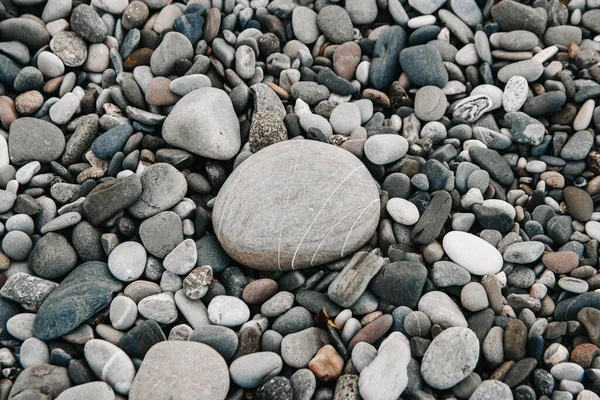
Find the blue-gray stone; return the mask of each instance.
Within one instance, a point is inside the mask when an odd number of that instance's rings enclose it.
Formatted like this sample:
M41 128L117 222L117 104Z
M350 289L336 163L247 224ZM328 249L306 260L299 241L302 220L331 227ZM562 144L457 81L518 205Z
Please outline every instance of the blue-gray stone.
M214 273L215 272L219 272L224 270L227 266L231 265L231 259L223 249L214 235L209 235L203 237L196 242L197 252L198 253L196 266L210 265Z
M195 44L203 38L203 33L204 19L202 15L203 13L199 11L191 13L186 13L180 16L175 20L174 24L175 30L181 33L188 38L193 45L197 45Z
M554 319L558 321L565 321L576 320L579 311L586 307L591 307L596 309L600 309L600 292L587 292L582 294L560 301L555 308Z
M93 261L82 264L74 270L61 282L59 286L50 293L38 310L34 324L34 335L41 340L52 340L67 334L98 312L106 308L110 305L114 293L122 289L122 283L113 277L108 268L107 263Z
M440 87L444 87L448 81L448 73L443 63L442 57L437 48L427 45L421 45L404 49L400 52L399 59L402 69L408 76L412 83L418 86L426 86L430 85Z
M12 85L20 71L20 68L16 62L6 56L0 54L0 82L5 84Z
M238 335L231 329L223 326L209 325L202 326L194 330L189 337L189 341L193 341L203 343L211 347L219 353L226 360L230 360L238 347Z
M402 27L398 26L392 26L382 35L377 40L373 52L373 58L370 67L369 74L369 78L371 82L376 89L381 89L391 84L399 75L399 55L406 45L406 33Z
M17 314L23 311L22 310L19 304L6 298L0 297L0 339L3 340L11 338L6 328L6 324L8 320Z
M126 142L133 133L133 129L131 125L123 124L125 125L118 125L98 137L92 144L91 148L95 156L103 160L110 160L113 156L113 155L122 150Z

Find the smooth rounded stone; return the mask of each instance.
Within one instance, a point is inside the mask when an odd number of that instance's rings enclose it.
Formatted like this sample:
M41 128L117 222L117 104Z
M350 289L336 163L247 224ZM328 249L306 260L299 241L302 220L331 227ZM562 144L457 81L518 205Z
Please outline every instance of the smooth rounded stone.
M143 273L145 268L147 256L146 255L146 251L140 243L132 241L128 241L120 244L112 250L108 258L108 266L112 274L118 279L124 282L130 282L139 278Z
M187 239L183 241L168 254L163 261L163 266L166 270L179 275L184 275L190 272L195 267L198 255L195 242L191 239Z
M19 313L7 320L6 325L6 329L11 336L19 340L24 341L34 336L33 333L33 326L36 314L32 313Z
M555 379L559 381L564 380L570 380L579 382L583 379L584 375L584 369L579 365L572 362L563 362L553 366L550 370L550 372Z
M257 388L270 379L276 376L281 372L283 365L282 359L278 354L270 352L256 352L238 358L231 363L229 370L232 382L243 388Z
M43 46L47 45L50 39L50 35L44 25L33 18L28 18L23 17L19 18L8 18L0 22L0 37L2 37L3 41L18 41L33 49L38 49Z
M453 231L445 235L442 243L444 250L450 259L474 275L482 276L488 274L494 274L500 271L503 265L503 261L502 256L495 247L484 240L467 232Z
M290 376L290 383L292 387L293 393L293 398L299 400L311 400L316 389L316 379L313 373L308 369L300 369Z
M89 382L69 388L62 392L55 400L76 400L88 398L98 400L115 400L115 395L113 390L109 385L104 382Z
M414 204L407 200L400 198L391 198L386 204L386 209L394 221L404 225L414 225L419 219L419 212L417 208Z
M541 242L530 241L526 242L514 243L507 247L503 254L504 261L520 264L529 264L539 259L545 251L545 245Z
M138 305L138 310L141 315L148 319L151 319L162 324L169 324L174 322L178 316L178 311L172 293L162 293L160 294L153 295L143 298Z
M145 168L140 177L142 186L142 193L138 200L128 208L129 212L136 218L142 219L154 216L159 213L172 207L181 201L187 192L187 182L184 175L171 165L166 163L157 163Z
M207 325L199 327L193 331L189 337L189 341L192 341L206 344L215 350L226 360L230 360L234 354L238 347L238 336L233 330L222 326L217 326Z
M148 252L156 257L162 258L166 256L184 240L181 219L177 214L171 211L164 211L147 219L140 224L139 231L140 238L144 247Z
M116 329L121 330L127 330L133 326L137 318L138 312L137 305L131 298L124 296L118 296L111 302L109 315L112 326Z
M451 10L463 21L471 28L475 28L478 24L483 23L483 16L477 4L474 0L450 0L449 3Z
M406 45L406 32L400 26L392 26L377 39L373 52L373 58L369 67L369 79L376 89L382 89L391 84L399 72L399 56L400 52Z
M103 160L109 160L118 152L122 150L126 143L133 133L133 129L131 125L124 124L126 125L118 125L108 130L93 141L91 148L94 155Z
M560 157L566 160L573 161L582 160L586 158L589 153L592 147L593 143L593 137L588 131L582 130L572 135L563 147L560 153Z
M206 87L195 90L184 96L175 106L166 119L162 131L163 139L170 145L183 149L204 157L220 160L228 160L234 157L239 151L241 144L239 124L230 99L224 91L215 88Z
M511 400L513 399L513 395L509 386L502 382L498 380L485 380L480 383L470 397L469 400L481 400L502 399Z
M506 83L514 76L520 76L524 78L529 82L535 81L542 75L544 68L541 62L533 59L529 60L519 61L507 65L501 68L498 72L498 78L501 82Z
M342 103L333 109L329 119L331 125L333 130L336 134L349 135L353 130L361 125L361 115L357 106L351 103Z
M455 326L460 327L468 327L467 322L460 309L448 295L442 292L437 291L433 291L427 293L420 298L418 305L418 310L424 312L429 318L433 324L438 324L443 328L447 328Z
M510 78L505 87L502 99L502 104L506 112L514 112L519 111L527 99L529 89L527 80L523 77L518 75Z
M394 332L380 344L376 357L361 371L358 384L361 397L366 400L395 400L402 394L408 383L408 367L410 360L410 346L407 338L399 332Z
M561 274L567 274L579 266L579 258L575 252L571 251L560 251L545 254L542 258L543 264L550 270L556 273Z
M167 76L174 72L175 66L178 60L183 59L191 60L194 54L192 45L186 36L178 32L171 31L166 34L160 44L152 54L150 61L150 66L153 73L158 76Z
M480 311L488 307L489 305L487 294L484 288L480 283L475 282L471 282L464 286L461 292L461 303L464 308L472 312Z
M200 88L209 87L213 86L210 80L206 75L200 74L195 74L191 75L188 75L177 78L170 81L170 88L172 92L180 96L184 96L193 91Z
M40 277L48 279L54 279L65 275L73 270L77 263L77 254L75 250L64 236L52 232L46 234L36 242L35 246L29 256L28 262L33 271Z
M99 185L87 195L82 205L82 210L84 215L91 225L98 225L114 216L135 202L136 202L142 193L142 183L138 174L133 174L128 177L109 181Z
M213 324L226 326L227 327L233 327L241 325L250 319L250 311L247 305L241 300L232 296L225 296L221 295L213 298L208 306L208 317Z
M354 365L358 372L362 372L375 358L377 355L377 349L369 343L365 342L360 342L352 349L352 361Z
M319 115L315 114L301 114L299 120L300 125L304 131L308 132L312 128L317 128L327 139L333 135L333 129L327 119Z
M512 112L506 114L505 118L506 122L510 125L513 136L516 142L531 144L535 146L540 144L543 140L545 129L543 124L522 112Z
M165 341L155 345L148 351L134 380L129 395L130 400L141 400L151 398L175 398L185 400L224 400L229 389L229 375L226 362L216 351L204 344L191 341ZM202 379L197 379L198 371L202 371Z
M10 211L15 203L16 198L14 193L4 190L0 190L0 209L3 213L4 212Z
M425 86L418 90L415 96L415 104L414 102L415 113L420 120L425 121L436 121L443 117L448 106L448 102L446 96L442 90L435 86Z
M355 73L360 62L360 58L362 53L360 46L353 42L347 42L337 47L333 55L333 69L336 74L343 79L350 80L355 76Z
M272 329L284 336L291 333L294 333L313 326L313 318L310 312L300 305L289 310L277 318L272 325Z
M66 390L71 386L69 375L66 368L48 364L39 364L25 369L15 378L11 388L4 385L2 389L7 398L10 393L10 399L41 400L45 400L55 398L61 393Z
M379 197L372 178L362 163L347 151L320 142L304 140L279 142L253 155L231 174L217 196L212 217L215 230L221 244L227 253L242 264L258 269L275 270L297 269L333 261L353 252L365 243L375 230L379 212ZM256 204L252 204L252 218L242 225L238 215L250 215L246 208L250 206L245 199L258 190L265 198L258 203L265 205L257 211ZM325 174L318 185L310 184L310 192L303 183L306 179L315 182L315 170ZM289 175L282 175L282 162L288 165ZM331 206L342 202L348 206L335 208ZM310 171L304 167L305 163L311 163ZM348 208L356 210L356 214L348 213ZM233 214L228 210L237 210ZM337 178L331 179L332 174Z
M376 0L369 0L365 1L359 0L348 0L346 4L345 8L351 19L354 24L359 25L369 24L375 21L378 14L378 10Z
M35 365L46 364L50 362L50 355L48 347L46 343L36 338L32 337L27 339L22 343L19 356L19 360L24 369L25 368Z
M406 48L400 52L399 59L402 69L408 76L411 82L418 86L436 86L442 89L448 82L448 73L445 67L441 56L437 48L427 45L420 45Z
M176 292L174 297L177 308L183 315L189 324L191 326L195 329L203 326L210 325L210 321L207 312L207 308L201 300L194 300L189 298L185 293L185 289L181 289Z
M469 155L474 163L489 173L490 177L502 185L508 185L512 183L514 178L514 175L510 166L504 158L497 152L493 150L480 147L471 146L473 147L469 147Z
M82 264L71 272L56 289L51 292L37 312L34 327L35 336L43 340L51 340L62 336L72 331L93 315L109 306L113 293L120 291L122 287L122 283L115 279L110 272L106 264L101 262L88 262Z
M464 268L450 261L438 261L433 264L431 272L431 279L436 287L461 286L465 285L470 281L471 277L470 273Z
M322 347L330 342L327 334L323 329L312 327L299 332L285 336L281 344L281 356L286 364L294 368L302 368L307 367L310 361L318 351Z
M502 31L509 31L525 29L534 33L539 36L543 33L546 27L547 14L538 12L538 10L520 3L513 3L509 2L500 2L491 8L491 14L493 19L500 27Z
M47 51L43 51L38 55L37 64L38 68L46 77L50 78L54 78L62 75L65 71L65 67L62 61L53 53Z
M318 38L320 34L317 22L317 13L311 9L307 7L300 6L295 8L292 13L292 26L295 38L305 44L310 44L315 42Z
M474 370L479 358L479 342L474 332L467 328L463 327L452 327L445 330L434 338L424 354L421 366L421 371L423 378L427 384L436 389L442 390L451 388L467 377Z
M294 301L294 296L292 293L285 291L280 291L264 303L263 304L260 309L260 313L265 317L272 318L277 317L292 308Z
M278 293L279 286L276 281L268 278L263 278L250 282L244 289L242 295L242 299L248 304L262 304L267 301L271 298Z
M504 49L510 51L527 51L532 49L538 44L539 40L537 36L533 33L525 30L515 30L513 31L507 32L500 36L500 46Z
M107 36L107 26L101 18L91 6L85 4L81 4L75 8L71 14L70 25L73 31L83 38L92 43L100 43L104 41Z
M64 95L61 99L51 106L49 113L50 118L55 124L59 125L63 125L69 122L73 116L76 112L80 105L81 100L77 95L71 92Z
M572 186L564 188L563 192L564 198L568 208L569 212L574 219L578 221L585 222L591 218L593 210L593 202L591 196L585 191L575 187Z
M61 130L49 122L35 118L23 117L12 123L10 127L8 141L8 150L11 162L18 164L34 161L38 161L41 163L47 163L58 159L61 155L65 147L65 139Z
M89 366L96 376L110 385L117 393L125 395L129 393L135 374L135 369L131 360L126 353L116 346L106 341L97 339L92 339L85 344L84 349L85 358Z
M321 9L317 17L317 22L319 30L334 44L339 44L351 41L353 37L353 27L351 19L346 10L339 6L335 5L330 5Z
M242 45L236 49L235 54L235 68L236 72L240 78L245 79L251 79L255 72L256 57L253 49L246 45Z
M569 277L565 277L558 280L558 286L562 289L569 292L578 294L588 292L589 286L587 282L581 279Z
M417 304L427 277L427 270L423 265L415 262L405 261L400 261L385 265L375 277L371 284L371 288L376 295L396 306L406 306L414 308Z
M402 136L394 134L382 134L371 136L365 143L364 148L365 156L373 163L379 165L383 165L391 163L398 160L404 156L408 150L408 141Z
M598 21L598 17L600 17L600 11L595 9L594 10L590 10L583 13L581 23L584 27L591 30L596 33L600 33L600 24Z

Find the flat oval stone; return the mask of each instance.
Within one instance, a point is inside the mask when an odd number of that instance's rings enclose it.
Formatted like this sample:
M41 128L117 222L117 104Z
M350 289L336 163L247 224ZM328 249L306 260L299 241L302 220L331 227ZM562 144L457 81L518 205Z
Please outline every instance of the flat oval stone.
M408 150L408 141L402 136L394 134L379 134L371 137L365 142L364 151L367 158L373 163L379 165L383 165L391 163L398 160L404 156Z
M217 196L212 216L215 233L226 252L240 263L253 268L265 270L281 270L298 269L334 261L357 250L372 236L378 223L380 206L378 191L371 176L365 166L349 152L330 145L310 140L289 140L272 145L251 156L231 174ZM247 202L249 197L254 197L257 201Z
M61 130L57 127L49 122L39 119L27 117L23 118L19 118L10 125L9 135L8 139L10 159L13 163L19 164L31 161L38 161L41 163L47 163L58 159L61 155L65 147L65 138Z
M423 295L418 304L418 310L421 311L427 315L433 324L439 324L442 328L457 327L467 327L468 324L459 307L447 294L439 291L432 291Z
M193 91L183 97L175 106L164 122L162 132L163 138L168 144L191 152L204 157L220 160L228 160L234 157L239 151L241 144L239 123L231 101L225 91L210 87L204 87Z
M103 382L91 382L79 385L70 388L61 393L55 400L76 400L88 398L88 399L103 400L114 400L115 396L111 387L107 384Z
M495 274L501 270L503 263L502 256L498 250L486 241L470 233L457 231L452 231L445 235L442 243L445 252L451 260L466 269L472 274L482 276L488 274Z
M51 340L67 334L76 328L82 323L99 311L109 306L111 302L113 293L122 290L122 284L112 276L105 263L93 261L82 264L71 272L48 296L38 310L34 325L35 336L43 340Z
M85 344L84 350L85 358L93 372L101 379L110 385L117 392L124 395L128 394L133 380L136 373L133 363L126 353L113 344L103 340L96 339L92 339Z
M215 350L204 344L191 341L164 341L153 346L145 356L131 387L129 395L129 400L144 400L152 398L190 400L224 400L230 387L228 368L225 361Z
M255 388L260 386L266 381L279 374L283 366L282 358L277 354L272 352L255 352L257 353L248 354L238 358L230 365L230 372L232 381L242 388Z
M232 327L241 325L250 319L250 311L247 305L241 300L236 297L230 296L225 296L221 295L213 298L208 307L208 317L213 324L226 326L227 327Z
M474 369L479 358L479 342L476 335L471 329L462 327L452 327L445 330L433 339L424 355L421 366L421 371L423 378L431 387L441 390L448 389L454 386L468 376Z

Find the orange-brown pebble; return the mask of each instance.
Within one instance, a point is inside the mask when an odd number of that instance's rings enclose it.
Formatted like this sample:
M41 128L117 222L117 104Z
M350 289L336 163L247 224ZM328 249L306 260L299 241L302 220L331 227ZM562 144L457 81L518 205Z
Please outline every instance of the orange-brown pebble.
M377 105L385 108L389 108L391 104L389 97L384 93L378 90L372 89L365 89L362 93L362 97L370 100Z
M571 351L570 361L579 365L584 368L590 368L592 361L596 355L599 347L594 344L590 343L585 343L577 346Z
M326 345L320 349L309 363L308 367L314 374L316 378L326 382L334 380L341 375L344 365L344 361L332 345Z
M58 91L64 79L64 75L51 79L46 82L43 89L44 93L50 94Z
M514 366L515 362L516 361L511 361L509 360L500 365L492 374L490 377L491 380L496 380L503 381L507 374L510 369Z
M18 115L14 105L14 101L10 97L4 96L0 96L0 121L5 129L8 129L13 122L17 119Z
M132 69L138 66L145 65L150 65L150 59L154 51L149 48L142 48L135 51L125 59L124 64L125 69Z
M363 341L371 344L375 342L382 337L391 328L393 321L392 315L387 314L381 316L370 323L359 331L350 341L348 345L348 349L352 350L354 346L358 343Z
M287 100L289 97L289 95L284 89L277 85L271 82L270 81L267 85L282 99Z
M579 259L576 253L572 251L563 251L561 252L555 252L546 254L542 257L542 261L545 266L550 270L556 273L561 274L565 274L569 273L573 270L578 267L579 263Z
M360 322L363 327L374 321L376 319L383 315L384 314L380 311L375 311L366 315L362 318Z
M588 182L588 185L586 186L586 190L588 194L593 197L594 196L598 194L600 194L600 176L596 176Z
M175 104L181 97L177 95L171 91L170 86L171 81L167 78L163 77L154 77L146 90L145 97L146 101L151 105L160 106L166 106Z
M261 304L269 299L278 292L278 285L276 281L272 279L266 278L258 279L249 283L244 289L242 295L242 299L248 304Z
M559 189L564 187L565 185L565 179L563 175L558 172L554 171L548 171L543 173L542 173L540 177L544 182L545 180L546 185L552 188L557 188Z
M36 90L31 90L18 95L15 101L15 108L17 112L21 115L31 115L36 111L43 105L44 99L42 94Z

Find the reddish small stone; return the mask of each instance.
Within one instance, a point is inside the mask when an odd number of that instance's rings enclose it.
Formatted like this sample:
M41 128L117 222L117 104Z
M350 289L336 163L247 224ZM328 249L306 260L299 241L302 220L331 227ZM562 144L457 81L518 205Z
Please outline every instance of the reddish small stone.
M308 367L319 380L327 382L334 380L341 375L344 365L344 361L332 345L326 345L320 349L309 363Z
M18 116L14 105L14 101L10 97L4 96L0 96L0 121L5 129L8 129L12 123L16 120Z
M149 105L162 106L174 105L181 97L175 94L171 91L170 86L171 81L167 78L163 77L155 77L150 83L147 89L146 88L145 98Z
M333 55L333 71L339 76L347 80L351 80L354 76L357 67L360 62L361 52L360 46L354 42L347 42L337 47Z
M272 279L266 278L262 278L249 283L244 289L242 295L243 300L248 304L261 304L272 297L272 296L278 292L278 286L277 282Z
M585 343L577 346L571 351L570 361L580 365L584 368L589 368L593 360L596 355L599 347L594 344L590 343Z
M579 263L579 259L576 253L572 251L563 251L561 252L555 252L546 254L542 257L542 261L545 266L550 270L556 273L561 274L565 274L569 273L573 270L578 267Z
M31 115L36 111L43 105L44 99L42 94L36 90L31 90L21 94L16 98L15 103L15 107L17 111L20 115Z
M348 345L348 350L352 350L355 345L360 342L366 342L370 344L375 342L382 337L391 328L393 321L392 315L387 314L381 316L370 323L359 331L351 340Z
M50 94L58 91L64 79L64 75L48 80L45 84L43 89L44 93Z
M143 48L135 51L124 60L124 65L125 69L132 69L138 66L145 65L150 65L150 59L154 51L148 48Z

